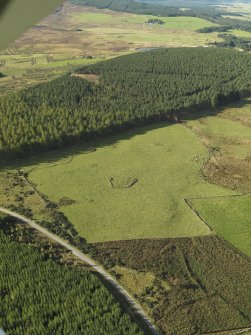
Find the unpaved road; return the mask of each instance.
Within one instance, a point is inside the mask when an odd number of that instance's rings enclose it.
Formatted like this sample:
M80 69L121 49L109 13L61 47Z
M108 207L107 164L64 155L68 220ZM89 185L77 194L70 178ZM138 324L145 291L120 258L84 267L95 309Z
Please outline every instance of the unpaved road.
M141 307L123 287L107 272L93 260L89 257L56 235L50 232L33 221L17 213L4 208L0 206L0 212L1 212L10 216L18 219L22 221L41 233L53 241L59 244L69 250L78 258L86 263L98 273L98 276L108 289L112 291L113 295L117 297L121 303L127 310L135 321L146 335L161 335L159 331L155 327L147 316L144 311Z

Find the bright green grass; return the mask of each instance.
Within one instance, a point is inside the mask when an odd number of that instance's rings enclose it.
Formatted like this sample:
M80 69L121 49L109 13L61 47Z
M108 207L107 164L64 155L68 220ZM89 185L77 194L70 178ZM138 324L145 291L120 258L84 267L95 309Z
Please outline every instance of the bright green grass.
M118 13L111 11L106 11L105 13L101 11L82 13L74 14L75 18L76 18L82 23L108 24L125 25L129 28L128 25L143 25L151 27L160 28L174 29L189 30L194 31L205 27L214 25L214 24L206 20L194 17L163 17L148 15L142 15L123 13ZM148 25L147 23L149 19L159 19L165 23L161 25Z
M243 196L239 197L231 197L207 199L191 200L194 206L213 229L214 231L243 252L250 256L251 256L251 217L250 213L251 203L251 196Z
M166 31L155 29L150 30L138 29L129 29L123 28L109 27L105 28L99 27L94 27L92 28L86 28L86 31L91 34L96 41L100 40L102 38L103 41L107 41L107 43L113 43L118 42L123 43L132 43L138 47L142 46L155 47L159 47L164 45L171 44L174 46L185 46L204 45L207 43L222 40L217 37L218 33L202 34L194 32L184 32L182 33L177 31L171 32L167 30Z
M156 238L205 235L210 233L208 228L191 210L185 203L183 198L232 194L234 193L210 184L203 180L200 173L203 164L208 158L207 150L196 136L188 129L181 125L164 126L160 125L155 125L128 132L125 139L117 136L98 142L92 142L91 147L97 147L96 151L88 153L88 146L82 148L68 149L65 153L73 158L59 158L65 152L47 154L44 158L46 162L27 167L30 180L35 183L40 191L56 202L65 197L75 200L74 204L60 208L75 226L80 234L90 242L125 239L148 238ZM138 182L129 188L113 188L109 180L110 178L118 181L136 178Z
M251 39L251 32L240 30L229 30L229 33L238 37L249 38Z

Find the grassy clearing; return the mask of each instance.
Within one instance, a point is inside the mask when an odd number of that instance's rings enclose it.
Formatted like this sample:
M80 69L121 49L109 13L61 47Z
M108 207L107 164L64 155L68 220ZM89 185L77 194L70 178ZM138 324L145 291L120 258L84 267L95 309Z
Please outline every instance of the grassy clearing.
M82 23L91 24L89 23L101 24L101 25L105 23L110 25L111 24L121 25L130 28L130 25L137 26L140 28L144 28L148 27L154 29L164 28L169 29L189 30L194 31L203 28L207 26L216 25L206 20L194 17L163 17L148 15L141 15L126 13L122 13L105 10L101 10L89 9L90 12L84 13L75 14L74 18L76 18ZM148 24L148 20L152 19L156 19L160 20L164 23L160 25L156 24Z
M80 234L90 242L113 240L142 238L191 236L206 235L210 233L208 228L189 208L184 202L184 198L191 197L223 195L233 194L231 192L205 182L200 174L200 170L208 158L208 152L197 137L188 129L181 125L155 125L128 132L125 137L117 136L102 141L92 142L91 147L81 147L67 150L68 158L62 158L63 152L47 154L42 162L26 168L29 173L29 179L36 184L38 189L53 201L60 204L60 199L67 197L74 201L71 205L60 207L74 225ZM119 181L138 180L130 188L113 188L110 181L111 178Z
M250 214L251 196L242 196L240 197L212 198L213 199L201 199L191 200L194 206L213 229L216 233L224 238L247 255L251 256L251 219Z
M229 30L229 33L238 37L241 37L251 39L251 32L240 30Z
M142 294L146 289L151 287L153 284L155 278L154 274L150 273L143 272L139 273L138 271L119 266L115 266L111 271L112 273L116 274L116 276L120 281L122 285L137 295Z

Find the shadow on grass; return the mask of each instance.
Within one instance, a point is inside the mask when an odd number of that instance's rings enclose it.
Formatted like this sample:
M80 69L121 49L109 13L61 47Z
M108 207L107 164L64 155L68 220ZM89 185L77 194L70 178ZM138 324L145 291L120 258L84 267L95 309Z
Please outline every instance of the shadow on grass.
M251 105L251 99L247 98L215 110L211 109L203 110L204 111L187 112L179 114L179 119L176 123L169 120L153 121L148 121L148 123L143 125L132 125L125 129L107 131L105 135L97 137L88 141L73 145L68 145L62 148L52 150L33 155L29 155L29 157L16 159L15 161L8 163L0 163L0 171L4 172L11 169L19 169L26 168L40 164L51 164L55 163L60 164L60 162L80 154L90 154L90 152L94 152L99 149L109 146L115 146L124 140L128 140L136 136L144 135L153 130L172 126L176 124L182 124L183 122L195 120L206 117L215 117L229 108L240 108Z

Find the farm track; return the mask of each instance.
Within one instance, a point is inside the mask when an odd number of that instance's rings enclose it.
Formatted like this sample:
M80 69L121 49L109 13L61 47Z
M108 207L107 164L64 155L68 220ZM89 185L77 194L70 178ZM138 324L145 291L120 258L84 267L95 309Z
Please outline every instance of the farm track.
M88 256L83 253L56 235L50 232L33 221L17 213L4 208L0 206L0 212L20 220L39 232L51 240L66 248L68 250L79 259L83 261L89 265L94 271L100 279L104 284L113 294L120 302L122 306L126 308L127 312L131 315L132 319L137 323L143 332L147 335L162 335L155 327L142 308L124 288L107 272L93 260Z

